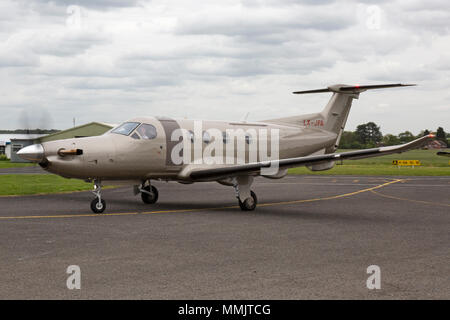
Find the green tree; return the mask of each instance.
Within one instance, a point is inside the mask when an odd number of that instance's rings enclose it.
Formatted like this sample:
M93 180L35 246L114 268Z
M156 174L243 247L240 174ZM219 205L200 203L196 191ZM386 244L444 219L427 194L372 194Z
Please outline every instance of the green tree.
M385 134L387 135L383 136L382 142L384 146L390 146L400 144L400 140L397 136L390 134Z
M430 134L431 132L427 129L420 131L420 133L415 137L418 138L419 138Z
M367 122L369 123L359 125L357 128L355 133L357 137L358 142L362 144L363 146L370 147L376 146L382 139L382 134L379 127L373 122Z
M344 131L341 136L341 138L339 144L339 148L344 149L352 149L354 144L357 140L357 138L354 132L348 131Z
M437 139L442 141L446 143L448 146L448 144L445 131L444 130L442 127L438 127L437 131L436 132L436 137Z
M445 140L446 138L446 134L443 128L442 127L438 127L437 131L436 132L436 138L441 140Z
M406 131L399 134L398 137L401 143L406 143L411 141L415 139L415 137L410 131Z

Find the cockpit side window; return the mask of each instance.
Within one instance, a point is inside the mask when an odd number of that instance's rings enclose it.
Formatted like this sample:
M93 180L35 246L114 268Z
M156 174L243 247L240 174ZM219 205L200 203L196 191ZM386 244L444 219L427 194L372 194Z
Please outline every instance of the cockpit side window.
M143 123L144 124L140 125L136 131L142 138L143 139L147 139L147 140L156 138L157 134L157 132L156 128L152 125Z
M111 133L121 134L127 136L141 123L135 122L126 122L120 125L116 128L111 131Z

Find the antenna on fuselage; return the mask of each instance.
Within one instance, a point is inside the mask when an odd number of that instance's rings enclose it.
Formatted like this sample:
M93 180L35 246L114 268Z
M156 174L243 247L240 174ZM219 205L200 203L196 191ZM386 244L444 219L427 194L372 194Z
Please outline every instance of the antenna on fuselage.
M250 112L247 112L245 116L242 118L241 122L245 122L243 123L247 122L247 118L248 118Z

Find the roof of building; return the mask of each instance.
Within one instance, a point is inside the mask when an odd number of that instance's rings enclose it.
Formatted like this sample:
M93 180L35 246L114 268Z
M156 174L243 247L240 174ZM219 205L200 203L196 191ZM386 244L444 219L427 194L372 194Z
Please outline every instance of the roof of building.
M425 148L432 148L436 149L443 148L447 148L447 144L444 142L438 139L434 139L436 140L429 141L425 146Z
M115 124L111 124L102 122L90 122L85 124L73 127L63 130L47 135L46 136L46 137L50 137L62 134L62 133L69 132L73 130L76 130L85 127L93 125L98 125L106 127L111 129L112 128L116 126Z
M10 133L6 134L0 134L0 146L3 146L11 142L11 140L19 139L26 140L33 140L40 137L45 136L47 135L45 134L21 134Z

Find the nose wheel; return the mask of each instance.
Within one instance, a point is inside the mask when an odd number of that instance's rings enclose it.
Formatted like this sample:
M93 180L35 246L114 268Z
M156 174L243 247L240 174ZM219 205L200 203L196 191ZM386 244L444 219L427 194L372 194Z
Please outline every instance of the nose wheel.
M94 213L99 214L103 212L106 208L106 204L105 200L101 198L101 187L102 189L101 182L98 180L94 180L94 190L92 191L96 197L96 198L92 200L91 205L91 209Z
M106 203L105 200L101 199L100 200L96 198L97 199L93 199L91 203L91 210L95 213L99 214L103 212L104 211L106 207Z

